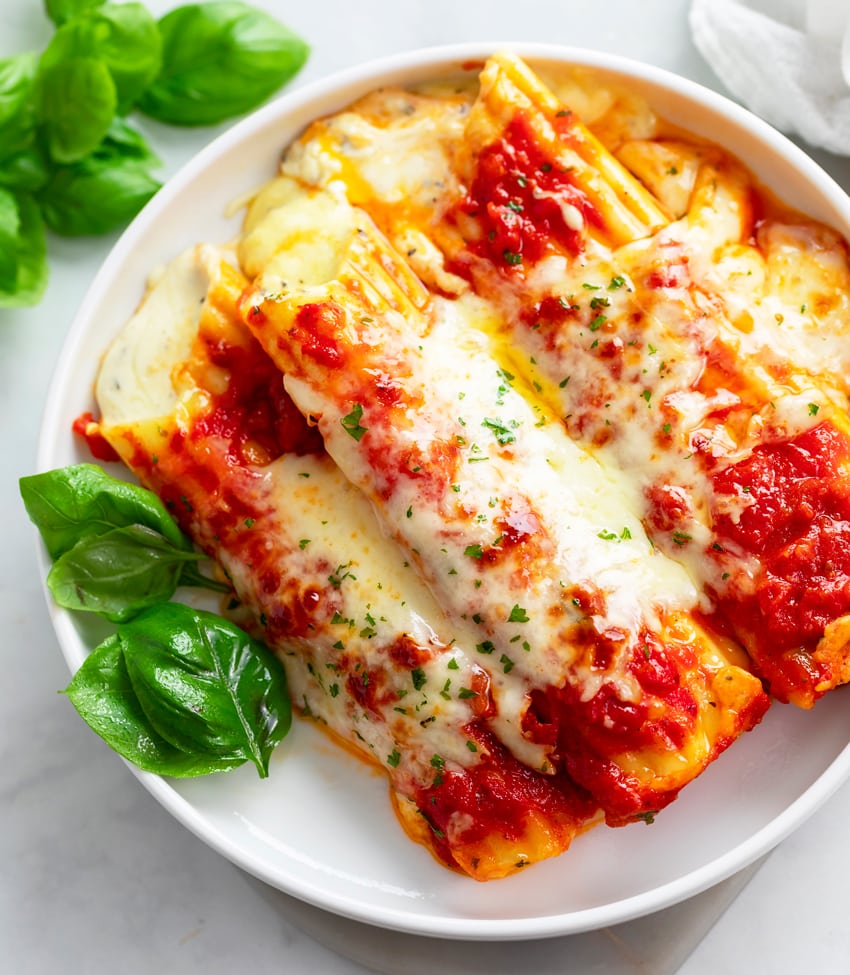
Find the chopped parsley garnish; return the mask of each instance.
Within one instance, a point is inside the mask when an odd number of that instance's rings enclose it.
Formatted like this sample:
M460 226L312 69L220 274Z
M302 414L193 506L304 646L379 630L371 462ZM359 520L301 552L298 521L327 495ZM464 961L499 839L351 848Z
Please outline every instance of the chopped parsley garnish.
M521 607L516 603L511 610L507 622L528 622L530 618L528 616L524 608Z
M473 544L466 547L464 554L467 556L477 559L481 559L483 556L483 550L481 544Z
M339 588L346 578L357 579L349 570L353 563L350 560L348 563L340 564L333 573L328 576L328 580L334 588Z
M497 419L485 417L481 425L491 430L494 434L497 441L500 445L506 445L515 442L516 438L508 426ZM517 425L514 420L514 427Z
M361 404L357 403L353 407L350 413L343 417L340 422L343 427L355 440L360 441L368 429L360 424L363 413L363 408Z

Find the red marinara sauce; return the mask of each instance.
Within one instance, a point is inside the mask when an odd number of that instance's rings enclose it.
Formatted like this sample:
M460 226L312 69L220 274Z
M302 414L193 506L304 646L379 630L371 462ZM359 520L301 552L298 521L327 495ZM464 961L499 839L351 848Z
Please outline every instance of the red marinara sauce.
M748 647L773 694L783 700L794 696L800 688L829 678L828 665L816 663L810 656L830 622L850 612L850 486L845 467L850 454L850 438L827 420L789 441L757 447L748 458L713 475L713 490L719 501L729 496L746 499L737 519L723 512L715 514L714 524L719 544L739 554L756 556L762 569L751 593L730 592L719 595L720 606L736 631L745 637Z
M189 435L193 439L198 440L213 435L219 435L231 441L230 453L234 462L243 465L251 463L268 463L285 453L305 454L322 452L323 446L319 432L305 421L285 390L281 373L256 340L235 343L222 340L204 342L204 352L210 363L227 371L226 389L214 397L212 409L195 423Z
M107 463L116 462L120 459L118 454L101 433L92 413L89 411L82 414L73 421L72 426L73 433L83 438L92 456L96 459Z
M631 651L627 669L643 691L639 701L624 700L618 693L615 684L606 680L590 698L583 701L577 688L569 684L532 691L530 705L523 718L523 732L533 741L554 746L555 754L571 778L589 791L604 809L609 825L619 825L662 808L677 797L674 791L661 792L639 784L624 773L618 760L623 753L644 750L678 751L684 747L695 731L699 708L688 681L697 661L692 648L684 643L663 643L650 632L643 631ZM617 647L601 635L589 636L595 668L606 669Z
M503 136L482 150L477 161L477 169L467 194L457 205L455 219L461 214L474 219L480 228L480 237L466 242L472 253L486 258L498 268L508 271L539 261L555 242L568 253L577 255L583 248L583 227L585 222L602 227L601 215L573 178L570 170L548 156L540 147L526 113L518 112L509 123Z
M445 863L455 865L450 837L457 833L457 812L462 811L469 814L460 839L464 844L485 843L490 836L503 836L509 843L521 839L532 814L545 821L554 838L559 836L565 849L574 834L594 816L598 808L597 803L565 774L542 774L518 762L488 731L477 724L467 727L470 744L484 753L481 761L467 768L450 767L436 754L431 761L434 771L432 784L417 789L417 810L430 827L435 851ZM514 866L520 868L531 862L520 856Z

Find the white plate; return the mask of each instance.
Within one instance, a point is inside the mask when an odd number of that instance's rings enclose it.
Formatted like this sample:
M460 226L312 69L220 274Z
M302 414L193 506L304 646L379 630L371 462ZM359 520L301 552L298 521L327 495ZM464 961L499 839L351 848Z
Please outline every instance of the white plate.
M635 825L619 830L599 828L578 840L567 854L503 881L480 884L447 871L405 837L390 808L385 780L339 750L307 723L299 722L273 758L270 779L261 782L251 768L195 781L172 781L138 772L139 779L173 815L209 844L249 872L297 898L353 919L407 932L468 939L530 939L578 932L618 923L669 906L720 881L764 854L812 813L850 773L850 699L843 689L828 696L811 712L775 705L760 727L737 743L650 826ZM198 240L225 241L236 231L238 218L225 218L227 204L266 180L274 171L282 149L311 119L337 109L377 86L439 78L506 45L488 44L414 52L349 71L285 97L260 110L211 144L163 188L121 238L95 279L69 334L46 407L38 461L41 470L89 459L71 435L71 420L92 406L91 391L99 356L139 300L148 271ZM523 57L588 65L609 71L648 96L658 111L670 120L731 147L784 200L850 234L850 204L844 192L795 146L746 112L712 92L654 68L583 50L524 44L513 47ZM103 631L99 626L51 606L52 619L67 663L75 671Z

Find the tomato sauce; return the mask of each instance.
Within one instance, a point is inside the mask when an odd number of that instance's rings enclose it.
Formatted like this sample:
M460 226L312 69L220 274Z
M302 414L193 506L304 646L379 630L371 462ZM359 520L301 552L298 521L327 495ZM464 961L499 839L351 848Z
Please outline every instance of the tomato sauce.
M227 371L226 389L215 397L213 410L198 419L190 435L197 441L213 436L220 436L230 441L229 453L235 464L268 463L285 453L305 454L323 452L323 443L317 431L308 425L284 389L281 374L256 341L252 340L245 345L218 341L203 344L210 363Z
M786 442L757 447L747 459L718 472L713 479L714 493L721 499L729 496L746 499L737 519L721 512L714 517L719 543L733 551L757 556L763 568L753 592L720 594L721 607L737 630L753 634L759 649L760 667L765 657L775 659L776 672L766 673L774 693L786 697L797 684L824 677L807 657L819 641L827 624L850 611L850 484L842 468L850 455L850 442L847 435L827 421Z
M480 238L466 242L473 254L486 258L502 271L521 270L523 265L538 262L550 249L553 241L570 254L579 254L583 246L583 228L586 222L601 227L602 217L568 170L541 150L528 118L524 113L518 112L508 125L504 135L480 153L476 173L466 196L457 206L457 213L473 218L481 229Z
M485 848L490 837L500 836L510 843L523 838L530 813L538 812L554 834L561 827L567 838L594 815L598 805L565 774L543 775L517 762L492 735L478 726L468 728L470 742L482 753L482 761L466 769L443 767L438 755L433 759L434 777L431 786L420 788L418 798L419 812L432 830L435 849L448 864L454 863L449 836L456 832L455 822L459 810L469 812L468 823L460 840L465 844L483 843ZM516 867L526 866L526 862L518 858Z
M83 438L91 454L94 458L103 462L117 462L121 458L100 432L96 422L91 412L85 412L74 420L72 426L73 433Z
M688 685L687 671L697 664L691 647L663 644L649 632L644 632L631 650L626 670L635 679L642 692L637 701L625 700L614 682L604 682L590 699L583 701L572 685L533 691L523 722L524 733L534 741L554 747L569 775L598 798L613 825L661 807L674 799L676 793L639 788L618 770L620 754L645 749L674 751L682 748L694 733L699 707ZM600 670L606 669L625 634L613 631L607 640L605 634L596 634L588 656Z

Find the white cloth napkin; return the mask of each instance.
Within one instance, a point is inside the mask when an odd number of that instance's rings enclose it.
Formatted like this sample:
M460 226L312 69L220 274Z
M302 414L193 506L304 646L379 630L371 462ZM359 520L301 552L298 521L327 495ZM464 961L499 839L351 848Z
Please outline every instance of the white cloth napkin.
M850 155L850 0L693 0L690 12L690 26L696 46L730 92L746 106L782 131L799 135L809 143L842 155Z

